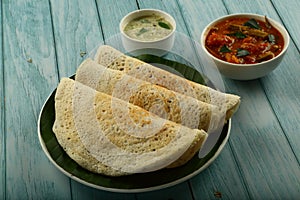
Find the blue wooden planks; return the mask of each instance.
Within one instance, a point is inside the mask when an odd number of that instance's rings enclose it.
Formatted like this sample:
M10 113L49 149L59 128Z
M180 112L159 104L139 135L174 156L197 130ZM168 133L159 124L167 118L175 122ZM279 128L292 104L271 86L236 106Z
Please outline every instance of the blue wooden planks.
M272 0L272 3L276 9L286 28L289 32L299 52L300 40L300 39L298 35L300 31L299 23L298 23L300 20L300 16L299 12L300 2L296 0L288 1L289 2L277 0Z
M299 168L286 169L286 162L294 166L299 166L295 158L285 137L285 133L281 129L281 125L277 121L278 116L274 115L272 107L267 103L269 99L269 95L261 85L260 81L239 82L227 80L226 83L228 90L236 93L242 95L242 105L233 120L233 132L239 133L231 136L230 142L235 155L250 196L252 198L282 198L286 197L293 198L300 193L298 188L291 185L299 186ZM276 16L272 8L272 4L266 5L266 3L252 1L247 3L243 1L234 3L225 0L226 9L229 13L240 12L268 13L272 16ZM210 1L207 6L206 11L210 7L214 7L216 12L214 19L220 15L217 3ZM274 176L274 174L279 174L284 177L283 182L281 177ZM276 99L280 98L279 93ZM278 89L274 91L281 92Z
M103 42L103 38L99 20L95 1L91 0L87 1L66 1L52 0L50 1L53 32L55 43L56 55L58 70L60 77L70 76L74 74L76 70L79 65L89 54L97 44Z
M291 187L291 182L299 186L298 178L292 177L292 173L298 177L299 173L299 168L285 170L280 169L285 167L286 163L291 163L297 167L297 162L295 159L283 132L282 132L270 105L260 105L260 102L269 102L265 97L265 93L259 82L254 82L253 88L258 89L259 96L255 96L254 92L251 93L248 88L242 88L238 87L239 82L232 82L228 80L227 84L228 90L241 95L243 101L250 99L245 105L250 106L249 110L243 112L243 102L241 109L233 119L233 126L232 133L237 132L242 139L237 142L233 139L230 140L234 153L237 158L237 166L239 169L242 164L241 173L251 198L266 197L270 198L295 197L299 191L297 187ZM187 18L188 24L191 34L195 39L200 38L201 31L205 25L209 23L213 19L226 14L227 9L230 12L232 7L237 9L233 12L250 12L257 12L260 3L249 2L250 5L243 4L246 10L242 11L240 3L225 2L226 7L220 2L215 1L201 2L200 1L187 4L184 0L181 4L183 16ZM260 184L266 187L260 187L257 181L251 182L249 176L256 174L262 177L270 177L268 178L260 179ZM257 148L257 151L251 157L251 152L241 152L249 141L253 141L248 145L249 149ZM277 179L271 174L279 174L278 170L285 175L286 182L282 182L281 179ZM261 147L254 144L264 143L267 149L267 153L260 152ZM276 153L280 155L284 156L281 161L273 161L274 157ZM273 145L288 147L283 150L273 150ZM262 130L266 133L266 137L259 135L259 129L268 126ZM238 193L240 189L234 188L229 191ZM246 122L248 124L244 127L234 128ZM253 116L261 116L255 119L255 123L251 123ZM272 11L272 5L265 6L265 7ZM273 134L278 133L270 139L268 134ZM257 159L260 156L265 156L265 160ZM279 163L282 166L278 169L271 166L278 166ZM283 192L277 193L279 187ZM206 17L212 18L204 22ZM237 87L239 89L232 89L233 85ZM249 138L250 134L257 136ZM258 143L256 138L262 138ZM248 131L252 125L254 129ZM258 115L258 113L264 113L264 115ZM234 123L235 118L239 121ZM198 184L195 181L192 185ZM237 136L231 136L231 138L235 138ZM245 162L248 158L250 162ZM240 119L244 116L249 117ZM266 191L262 188L268 188ZM256 105L260 107L256 109ZM224 12L222 15L222 9ZM266 165L261 167L260 165ZM212 7L215 9L210 9Z
M137 194L137 198L135 199L144 200L151 200L155 199L155 200L178 199L178 200L182 199L186 200L190 200L195 199L190 191L190 188L188 184L185 182L180 184L171 187L155 191Z
M5 178L6 173L6 169L5 158L6 153L5 150L6 150L5 146L5 131L4 133L5 127L4 119L5 121L4 111L5 107L4 106L5 102L4 89L4 76L3 71L4 73L3 60L3 53L1 50L0 56L0 61L1 59L0 66L0 113L0 162L0 187L0 197L4 197L5 195L6 189L6 185L5 181L6 177ZM0 27L0 33L1 37L0 42L0 48L3 49L2 36L3 31L2 29L2 25ZM2 3L1 1L0 8L1 12L0 17L0 19L1 25L3 21L2 18Z
M298 35L300 30L298 25L294 25L300 20L300 16L299 12L295 12L296 8L300 6L299 1L294 0L284 5L282 1L272 1L283 24L289 32L291 37L291 41L289 49L280 67L270 76L263 79L263 86L266 91L268 98L271 103L289 142L298 161L299 164L300 160L300 146L297 142L300 138L299 130L300 126L299 120L300 102L299 78L300 74L300 58L299 54L300 50L299 47L300 43Z
M251 171L245 170L251 166L256 166L252 163L257 161L257 167L254 171L257 179L252 182L249 181L249 188L254 198L261 197L269 198L272 194L276 198L298 198L300 191L300 177L299 156L300 150L295 141L299 141L300 137L299 132L300 124L296 122L300 117L299 113L300 109L299 90L297 84L292 84L297 82L300 73L299 66L300 61L299 52L291 41L289 50L279 68L266 77L261 79L260 84L262 84L263 94L255 97L253 93L253 88L245 84L245 98L250 102L246 105L254 106L250 112L256 112L250 115L257 117L253 124L257 130L247 134L247 142L249 144L251 140L248 136L250 134L262 139L256 143L253 142L257 148L247 164L242 153L237 154L240 158L238 159L243 159L242 168L245 172L247 180L252 176ZM253 1L248 5L244 3L243 6L237 7L233 5L227 7L230 12L257 12L271 17L280 22L282 18L276 11L281 9L281 7L276 7L272 9L273 4L270 2ZM261 105L259 100L264 94L267 98L261 102L269 102L270 105ZM282 21L283 25L289 26L290 21ZM291 168L286 168L286 165L295 166ZM288 3L295 4L292 0ZM260 180L260 186L256 183ZM237 85L236 81L232 86ZM261 189L265 185L265 190ZM290 104L292 106L285 106ZM242 120L240 124L242 127ZM246 128L249 130L249 126Z
M70 182L58 172L50 163L42 151L37 136L37 121L40 109L49 93L53 90L57 82L57 77L54 51L52 33L50 14L48 4L41 1L19 1L10 2L6 1L2 2L3 20L3 54L5 105L5 136L6 152L5 159L6 170L4 174L6 183L5 194L7 199L43 199L48 197L59 198L68 198L70 194L65 192L69 190L68 184Z
M138 7L135 1L127 0L122 0L114 3L109 0L97 0L97 6L101 23L101 26L105 28L103 28L103 33L105 40L112 40L115 35L120 33L119 28L119 23L124 16L130 12L135 10L139 8Z

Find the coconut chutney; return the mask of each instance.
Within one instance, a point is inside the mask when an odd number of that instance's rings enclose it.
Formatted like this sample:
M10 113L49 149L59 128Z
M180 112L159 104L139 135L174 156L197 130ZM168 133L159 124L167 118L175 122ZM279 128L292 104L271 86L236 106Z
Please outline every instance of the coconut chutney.
M153 15L149 15L136 18L131 21L126 25L124 29L124 33L128 36L133 39L136 39L142 41L155 41L163 38L167 36L172 32L173 28L170 22L167 21L164 17L154 14Z

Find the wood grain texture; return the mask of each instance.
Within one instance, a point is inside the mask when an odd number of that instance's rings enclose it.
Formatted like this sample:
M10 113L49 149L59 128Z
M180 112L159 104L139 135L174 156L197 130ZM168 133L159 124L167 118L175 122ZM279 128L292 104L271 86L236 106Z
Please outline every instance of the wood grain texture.
M3 51L2 52L1 50L0 57L0 113L0 162L0 197L5 197L6 187L5 177L6 173L5 156L6 155L5 148L5 134L4 130L5 122L4 109L5 109L4 105L5 101L4 90L4 76L3 71L4 73L3 62ZM1 26L0 27L0 33L1 37L0 42L0 49L2 50L3 49L2 36L3 31L2 28L3 21L2 18L2 1L0 1L1 2L0 7L1 12L0 17Z
M280 124L277 120L278 116L274 115L272 106L268 104L268 93L265 93L264 88L260 86L260 81L256 81L244 83L236 81L226 81L229 90L240 94L243 102L236 116L237 121L233 121L233 127L240 129L240 134L232 138L232 145L240 167L252 198L280 198L287 197L294 198L299 192L298 188L291 185L299 185L299 178L294 178L299 176L299 168L286 169L286 163L290 163L294 166L299 166L295 158ZM233 3L225 1L226 7L229 13L240 12L246 12L263 13L276 19L276 14L272 8L272 4L267 4L268 2L255 1L232 4ZM275 177L274 174L279 174L285 177L283 182L281 177ZM256 179L251 178L255 173ZM281 157L274 160L274 157ZM279 147L274 149L274 146Z
M257 126L257 131L251 133L257 132L257 137L262 138L258 143L262 146L257 146L257 152L253 152L256 158L249 158L249 163L257 160L260 173L255 172L258 179L263 179L267 183L259 182L265 184L266 192L259 188L256 181L249 184L250 189L260 189L262 193L257 193L253 192L254 197L270 197L271 194L276 198L288 198L293 199L300 195L300 171L299 160L300 146L294 141L299 141L300 137L299 131L300 125L297 121L300 117L300 107L299 90L297 84L292 84L298 81L300 72L299 65L300 61L299 52L291 41L289 49L281 65L268 76L260 80L266 99L260 102L269 102L268 106L260 103L259 98L253 98L253 87L246 87L247 92L245 94L250 101L247 105L255 105L256 114L252 116L258 116L254 121ZM252 1L250 6L244 3L243 6L235 7L236 6L228 7L229 12L237 12L238 10L244 12L258 12L266 15L279 21L283 24L290 24L290 21L281 21L282 17L275 11L282 8L269 9L274 5L270 2ZM244 170L248 167L245 161L242 162ZM287 164L295 167L289 168L285 168ZM240 159L245 156L239 153ZM248 172L244 175L252 176ZM232 86L237 86L236 81ZM273 175L271 174L278 174L277 177ZM265 133L262 136L261 132ZM254 6L249 10L251 6ZM284 104L284 110L282 107Z
M136 195L138 200L154 200L152 199L159 200L166 200L170 199L179 200L190 200L194 199L190 191L189 185L188 184L184 182L184 183L179 184L172 187L167 188L151 192L141 193Z
M114 3L109 0L96 0L98 8L101 24L103 28L103 32L105 40L109 40L114 38L111 37L115 37L116 34L120 34L119 28L119 24L121 20L124 16L130 12L135 10L139 8L138 7L136 3L136 1L128 0L122 0L118 1L118 3L114 2Z
M105 191L96 189L83 185L82 184L75 181L73 181L72 186L72 199L75 200L91 199L115 200L134 200L136 199L135 194L119 193Z
M273 4L278 12L279 17L282 21L282 24L286 27L290 34L291 38L291 42L286 57L277 70L272 73L272 76L268 76L263 79L263 86L268 96L269 101L270 101L274 111L276 114L291 146L296 156L299 164L300 160L300 145L296 142L300 140L300 132L299 134L300 124L299 120L300 116L300 92L299 88L300 64L300 41L297 33L300 31L299 26L295 25L296 22L300 21L300 13L294 9L300 7L299 1L294 0L283 6L282 1L273 1Z
M56 60L57 58L58 69L60 77L66 76L68 77L74 74L77 68L80 64L88 55L95 47L98 43L102 43L103 39L95 1L91 0L87 1L72 1L70 0L66 1L54 0L50 0L51 9L51 13L53 24L55 42L55 46L57 55Z
M289 143L299 163L300 159L300 146L297 142L300 140L300 136L299 132L300 126L299 120L300 116L300 92L298 83L300 74L300 58L299 53L292 42L284 59L278 69L275 70L271 75L266 77L262 79L263 87L273 108L273 110L277 117Z
M272 115L273 111L266 99L265 93L261 90L257 90L257 85L259 81L254 81L246 83L239 83L239 87L230 86L230 90L238 91L242 96L244 104L241 105L240 110L237 114L236 119L233 125L241 134L232 137L232 145L240 167L242 175L245 179L251 198L269 198L271 197L275 199L286 198L288 197L292 199L298 195L298 188L293 186L299 185L299 167L288 168L287 166L299 166L291 150L288 142L277 120L276 116ZM252 117L255 113L256 117Z
M216 160L204 171L195 177L190 180L193 196L197 199L214 199L218 198L218 195L221 195L222 199L234 199L238 197L241 199L249 199L249 196L246 185L243 182L243 178L242 178L237 165L235 159L232 154L231 142L230 139L228 143L224 149ZM233 134L239 134L235 132L231 132L231 138Z
M45 99L55 86L57 82L57 76L52 34L50 15L48 4L43 1L6 1L2 3L3 9L3 50L5 104L5 119L6 169L6 196L3 198L12 199L46 199L52 197L58 199L69 197L69 183L68 179L62 176L50 163L42 151L37 135L37 121L40 109Z
M264 88L261 86L259 81L255 81L244 84L237 81L233 81L227 80L226 83L228 91L242 95L242 104L240 109L233 119L232 135L230 141L236 159L248 191L251 198L280 198L287 197L294 198L299 192L298 187L292 187L292 184L299 185L299 168L285 169L286 163L290 163L294 166L299 166L295 158L283 131L274 114L273 109L268 103ZM218 2L214 1L202 2L194 2L186 5L184 1L181 5L183 9L187 6L186 12L181 12L190 17L186 20L190 22L192 37L199 38L200 33L198 28L203 23L207 24L212 20L220 16L220 11L229 11L229 13L238 12L261 12L266 13L270 12L270 16L276 16L276 13L271 13L274 9L271 4L266 4L266 2L256 1L247 2L243 1L233 3L229 1L224 1L226 7ZM211 10L212 16L199 14L196 13L204 13L198 11L197 8L205 10ZM283 182L281 177L275 177L274 174L279 174L285 177ZM197 24L193 18L201 19ZM205 21L205 16L212 19ZM273 160L276 156L281 158ZM253 179L254 173L257 178ZM278 148L274 149L274 146L283 148ZM227 15L225 12L221 15ZM293 177L295 174L297 178ZM209 8L214 7L214 9Z

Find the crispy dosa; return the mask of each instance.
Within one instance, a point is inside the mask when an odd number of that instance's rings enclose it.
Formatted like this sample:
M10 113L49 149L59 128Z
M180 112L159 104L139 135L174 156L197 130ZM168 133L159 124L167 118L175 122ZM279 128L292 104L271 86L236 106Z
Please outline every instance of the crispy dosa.
M111 176L118 176L136 173L143 173L158 170L169 166L173 167L185 164L199 149L208 136L204 130L192 129L161 118L139 107L114 97L97 91L76 81L67 78L63 78L58 86L55 97L55 122L53 126L53 130L59 143L70 157L80 165L85 168L93 172Z
M198 100L189 96L184 95L150 83L130 76L121 71L106 68L90 59L86 59L79 67L76 72L75 80L80 82L100 92L102 92L131 103L149 111L163 118L183 125L193 129L195 128L204 130L209 133L224 125L225 117L218 109L218 107Z
M156 84L185 95L193 97L201 101L218 106L220 110L226 114L226 119L228 119L235 113L239 106L240 102L240 97L236 95L224 93L186 79L164 70L156 67L137 59L131 57L124 54L108 45L101 45L98 49L94 58L95 61L104 66L113 69L122 71L129 75L139 79L147 81Z

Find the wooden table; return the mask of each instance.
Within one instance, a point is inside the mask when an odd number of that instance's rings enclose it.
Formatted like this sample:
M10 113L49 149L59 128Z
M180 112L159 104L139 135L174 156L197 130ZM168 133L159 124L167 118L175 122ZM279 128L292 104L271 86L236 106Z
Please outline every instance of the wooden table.
M0 51L0 103L1 107L0 124L0 199L219 199L300 199L300 91L299 87L300 67L300 34L300 0L239 0L235 1L225 0L194 1L182 0L161 1L139 0L122 0L118 1L104 0L69 1L65 0L25 0L15 1L1 0ZM99 43L119 32L118 25L122 17L131 11L144 8L157 8L168 12L174 17L178 25L177 31L185 34L199 42L201 31L210 21L218 17L232 13L248 12L266 15L282 23L287 29L291 37L291 41L287 54L278 68L266 77L251 81L236 81L224 78L227 92L239 94L242 98L242 104L232 120L231 134L228 142L218 158L205 170L191 179L175 186L161 190L143 193L114 193L95 189L79 183L67 177L53 166L42 151L37 132L37 123L40 110L47 97L56 87L61 77L73 75L86 54Z

